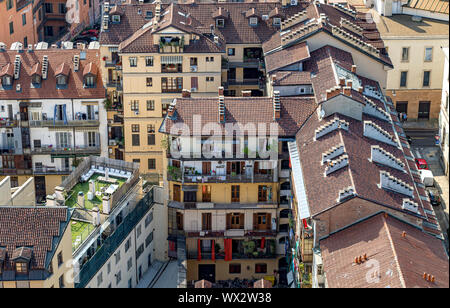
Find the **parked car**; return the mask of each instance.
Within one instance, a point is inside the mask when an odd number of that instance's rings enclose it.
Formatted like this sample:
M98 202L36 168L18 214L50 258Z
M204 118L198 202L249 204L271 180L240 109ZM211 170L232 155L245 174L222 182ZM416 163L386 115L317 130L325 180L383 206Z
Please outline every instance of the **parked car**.
M427 190L430 201L433 207L434 206L439 206L441 203L441 201L439 193L437 189L433 188L428 188Z
M415 159L416 164L418 169L420 170L424 169L425 170L429 170L428 165L425 159L418 158L420 159Z

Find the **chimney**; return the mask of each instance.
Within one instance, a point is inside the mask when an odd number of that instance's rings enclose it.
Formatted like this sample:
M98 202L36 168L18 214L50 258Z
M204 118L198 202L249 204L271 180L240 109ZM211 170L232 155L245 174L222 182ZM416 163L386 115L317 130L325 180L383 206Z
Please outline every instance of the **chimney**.
M356 68L357 66L356 65L352 65L351 70L352 73L356 73Z
M275 83L276 79L276 75L272 75L272 83Z
M103 212L105 214L109 214L110 212L111 200L109 196L103 196L102 200Z
M78 204L81 208L85 208L85 201L84 194L81 190L79 193L78 191L77 202Z
M224 123L225 121L225 109L224 100L224 96L219 96L218 105L218 117L219 123Z
M155 17L156 21L159 21L161 16L161 1L156 1L155 13Z
M273 94L273 116L274 120L279 119L280 119L281 115L280 97L279 92L280 91L274 91Z
M218 86L218 96L224 96L224 87L220 86L219 88Z
M330 89L326 90L326 100L330 99L332 97L333 93L334 92Z
M92 224L95 226L99 226L101 221L100 220L100 216L99 209L98 207L94 207L92 210L93 213L92 218Z
M351 88L347 86L346 86L344 87L343 88L343 94L347 96L351 96Z
M339 80L339 84L341 87L345 86L345 77L340 77Z
M182 98L190 98L191 96L191 92L188 90L187 89L183 89L182 92Z
M80 56L78 55L74 55L73 58L74 70L76 73L79 69L80 60Z
M401 236L404 238L406 237L406 233L407 232L403 231Z
M352 86L352 82L354 82L350 79L348 80L347 81L346 85L351 88Z
M364 261L367 261L368 259L366 252L363 256Z
M360 93L363 93L363 88L361 85L358 89L359 94Z
M243 97L251 97L251 90L246 90L241 92Z

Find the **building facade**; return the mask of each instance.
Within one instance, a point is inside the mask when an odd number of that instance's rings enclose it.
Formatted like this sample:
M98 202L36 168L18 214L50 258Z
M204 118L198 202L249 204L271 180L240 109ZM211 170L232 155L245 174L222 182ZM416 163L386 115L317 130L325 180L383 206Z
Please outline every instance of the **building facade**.
M449 122L449 97L450 93L449 88L449 48L447 47L442 49L443 54L444 52L445 57L445 61L443 79L443 86L442 91L441 106L439 118L439 125L440 147L442 152L441 156L445 174L448 176L449 174L449 135L450 131Z
M1 66L2 90L0 96L1 138L0 142L2 151L2 176L11 175L13 184L17 186L25 182L29 175L35 175L37 201L42 202L47 194L52 191L62 181L62 177L68 175L78 163L80 157L92 155L107 155L107 116L104 105L105 91L98 71L99 63L99 50L80 47L77 49L62 49L46 48L46 43L40 43L37 49L23 49L20 44L14 44L13 49L6 50L4 45L0 52Z

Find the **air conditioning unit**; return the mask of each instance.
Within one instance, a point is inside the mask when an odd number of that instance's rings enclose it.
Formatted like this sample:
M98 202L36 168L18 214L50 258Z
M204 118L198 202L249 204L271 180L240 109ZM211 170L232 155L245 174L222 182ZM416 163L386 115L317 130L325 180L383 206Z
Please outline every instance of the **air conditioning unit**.
M297 5L298 4L298 0L291 0L291 5Z
M135 115L139 115L139 111L135 111Z
M200 231L199 235L201 236L205 236L205 232L204 231Z

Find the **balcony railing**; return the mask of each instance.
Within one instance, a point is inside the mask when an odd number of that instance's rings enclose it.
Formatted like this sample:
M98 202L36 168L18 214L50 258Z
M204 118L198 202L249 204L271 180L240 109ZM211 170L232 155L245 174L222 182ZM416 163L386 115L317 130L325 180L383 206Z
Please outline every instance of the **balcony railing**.
M123 86L121 82L117 81L109 81L106 83L106 87L109 88L115 88L120 91L123 89Z
M41 147L34 147L32 150L32 154L70 154L77 153L92 154L96 154L101 152L101 150L100 146L88 146L64 147L49 145L41 145Z
M9 168L0 168L0 174L3 175L30 175L32 174L32 170L31 169L27 169Z
M65 127L69 126L82 127L94 127L99 126L100 122L98 119L90 120L70 120L66 122L61 120L57 120L47 119L48 120L34 121L30 121L30 126L33 127Z
M258 78L248 78L246 79L241 80L235 79L227 79L228 86L229 85L259 85L260 81Z
M168 181L180 181L184 183L225 183L229 182L236 183L269 183L275 181L275 176L272 174L254 174L253 177L250 175L241 174L239 175L203 175L202 174L196 175L187 175L181 176L181 172L176 172L172 171L167 173Z
M18 121L16 120L4 119L0 119L0 128L8 128L17 127L18 123Z
M210 231L212 230L194 231L185 231L185 236L193 238L201 237L210 238L219 237L217 238L223 237L227 237L234 236L238 237L242 236L263 237L274 237L277 235L277 231L269 229L267 230L260 230L254 229L256 230L233 229L229 229L225 230L218 230Z
M43 166L41 167L36 167L33 169L33 173L36 174L68 174L72 172L72 169L70 168L57 168L53 166Z

